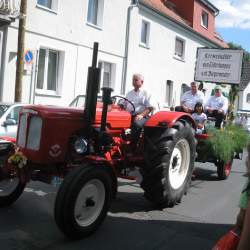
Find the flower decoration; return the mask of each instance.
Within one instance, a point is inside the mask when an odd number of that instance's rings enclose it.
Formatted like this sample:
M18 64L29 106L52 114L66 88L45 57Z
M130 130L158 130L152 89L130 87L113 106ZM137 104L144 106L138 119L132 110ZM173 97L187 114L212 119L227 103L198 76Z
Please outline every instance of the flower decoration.
M23 168L27 163L27 157L17 148L15 152L12 156L9 157L8 162L9 163L16 167L20 169L24 169Z

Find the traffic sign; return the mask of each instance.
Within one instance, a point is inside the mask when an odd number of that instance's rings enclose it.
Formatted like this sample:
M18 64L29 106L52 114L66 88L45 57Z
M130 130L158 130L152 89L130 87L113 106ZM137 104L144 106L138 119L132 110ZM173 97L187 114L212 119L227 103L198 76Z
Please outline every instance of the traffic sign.
M229 49L224 49L202 48L198 48L197 53L197 58L195 72L195 81L203 81L220 83L239 84L241 80L243 50Z
M31 50L27 50L25 53L24 60L25 58L25 63L28 64L32 64L33 62L33 56L34 58L33 53Z

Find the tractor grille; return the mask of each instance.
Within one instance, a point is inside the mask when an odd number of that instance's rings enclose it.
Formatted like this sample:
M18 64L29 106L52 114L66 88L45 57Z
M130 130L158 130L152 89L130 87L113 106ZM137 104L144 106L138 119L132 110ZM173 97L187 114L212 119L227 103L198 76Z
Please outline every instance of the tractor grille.
M17 141L17 145L22 147L24 148L25 146L26 136L27 120L28 114L26 113L24 114L22 114L19 121L19 129Z
M40 146L41 135L42 125L42 121L41 117L32 115L33 114L27 113L23 113L20 118L19 129L18 137L17 141L17 145L22 147L25 148L33 150L39 150Z
M41 118L37 116L33 116L32 118L31 116L30 122L29 131L27 139L27 148L30 149L35 150L39 150L40 145L41 133L42 124L42 120Z

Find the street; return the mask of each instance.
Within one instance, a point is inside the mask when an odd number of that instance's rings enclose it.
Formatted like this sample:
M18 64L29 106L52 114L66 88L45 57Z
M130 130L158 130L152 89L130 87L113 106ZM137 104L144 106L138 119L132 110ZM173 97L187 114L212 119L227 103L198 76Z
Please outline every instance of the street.
M143 198L143 193L138 184L133 181L120 180L117 198L113 203L107 218L97 232L88 238L78 241L68 241L57 228L53 216L53 205L57 188L38 182L31 182L16 203L10 207L0 209L0 234L1 250L76 250L89 249L98 250L102 249L127 250L181 250L185 249L200 250L209 250L220 236L231 228L235 220L238 210L237 205L241 189L244 183L244 176L245 169L244 160L234 160L232 173L227 181L217 181L216 168L211 164L204 164L196 163L197 177L193 182L188 194L183 198L182 203L174 207L156 211L148 201Z

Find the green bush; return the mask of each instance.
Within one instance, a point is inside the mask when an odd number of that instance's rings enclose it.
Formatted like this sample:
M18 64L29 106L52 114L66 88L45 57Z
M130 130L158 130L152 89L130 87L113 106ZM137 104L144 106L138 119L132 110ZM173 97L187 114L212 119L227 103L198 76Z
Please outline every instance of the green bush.
M208 130L208 134L210 135L207 141L206 141L208 148L208 150L212 150L213 153L217 158L226 162L231 160L235 152L237 153L242 151L241 150L245 147L246 147L249 142L249 136L247 132L241 127L236 125L230 125L232 124L225 126L226 127L222 129L210 128Z

